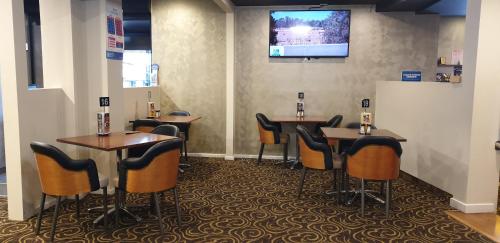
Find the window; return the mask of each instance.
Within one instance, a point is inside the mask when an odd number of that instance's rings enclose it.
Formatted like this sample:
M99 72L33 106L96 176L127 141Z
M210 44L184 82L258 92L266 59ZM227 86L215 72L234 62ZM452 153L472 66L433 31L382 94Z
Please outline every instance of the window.
M125 88L134 87L143 87L156 86L157 83L151 81L151 51L147 50L125 50L123 57L123 72L124 86Z
M123 85L125 88L134 87L142 87L157 86L157 79L155 75L157 72L151 68L157 66L152 64L151 29L151 13L150 8L151 4L149 0L143 0L139 1L135 0L123 0L122 3L123 8L125 48L123 58Z
M28 88L43 88L43 76L42 53L41 33L40 20L39 0L24 0L24 4L26 35L26 48L28 72Z

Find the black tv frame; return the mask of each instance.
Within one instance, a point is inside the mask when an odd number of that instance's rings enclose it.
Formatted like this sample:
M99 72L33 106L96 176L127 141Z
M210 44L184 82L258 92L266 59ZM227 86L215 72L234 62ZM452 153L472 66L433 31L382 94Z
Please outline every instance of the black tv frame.
M269 13L269 22L268 43L268 57L271 58L306 58L311 59L311 58L315 59L326 58L345 58L349 57L350 53L350 49L351 29L351 10L349 9L308 9L300 10L296 9L294 10L270 10ZM345 56L271 56L270 48L271 46L270 40L271 32L271 24L272 18L271 16L272 12L278 12L276 11L282 12L286 12L307 11L344 11L349 12L349 35L347 45L348 43L347 55Z

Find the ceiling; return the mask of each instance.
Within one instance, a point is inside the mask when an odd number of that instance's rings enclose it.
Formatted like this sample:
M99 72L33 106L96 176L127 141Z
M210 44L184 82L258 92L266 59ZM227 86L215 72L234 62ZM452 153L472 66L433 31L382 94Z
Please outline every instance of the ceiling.
M385 0L232 0L233 3L238 6L261 6L284 5L317 5L321 4L338 5L365 4L376 4Z
M231 0L237 6L275 6L298 5L318 5L322 4L335 5L346 5L369 4L375 4L378 12L400 12L398 11L407 12L420 12L439 1L440 0Z
M427 9L428 11L438 13L442 16L466 16L467 2L467 0L441 0Z

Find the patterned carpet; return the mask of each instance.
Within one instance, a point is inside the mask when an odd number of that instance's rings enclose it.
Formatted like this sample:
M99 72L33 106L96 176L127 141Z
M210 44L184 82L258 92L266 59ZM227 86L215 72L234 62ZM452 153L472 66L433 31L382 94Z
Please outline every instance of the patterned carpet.
M434 192L406 179L400 179L394 183L392 214L389 219L385 219L383 205L368 200L365 218L360 216L359 209L359 201L352 206L338 206L333 196L325 195L325 191L329 190L332 183L332 173L316 171L308 174L301 199L296 199L296 189L299 179L299 171L293 171L267 161L262 165L256 166L255 160L238 160L234 162L228 162L218 159L191 159L192 167L187 169L179 180L183 225L180 227L176 224L172 193L166 193L162 207L163 221L166 227L166 235L160 236L156 218L148 214L148 206L133 211L145 219L140 223L134 223L131 219L123 218L123 225L108 231L93 227L91 222L99 214L83 212L79 220L75 219L75 201L65 200L59 222L56 237L57 242L257 242L490 242L487 238L448 218L444 211L451 209L448 205L449 199L447 195ZM0 199L0 242L42 242L49 239L50 222L53 209L48 210L44 217L41 235L36 237L33 232L36 218L21 222L7 221L7 204L5 199ZM149 195L141 195L128 198L129 203L149 205ZM83 208L98 205L100 196L91 195L83 200Z

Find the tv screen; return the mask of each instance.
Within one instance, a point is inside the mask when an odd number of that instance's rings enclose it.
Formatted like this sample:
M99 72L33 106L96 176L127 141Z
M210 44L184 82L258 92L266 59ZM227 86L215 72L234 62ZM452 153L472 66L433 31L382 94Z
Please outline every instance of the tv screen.
M347 57L349 53L350 21L350 10L288 10L286 11L271 11L270 16L269 57Z

